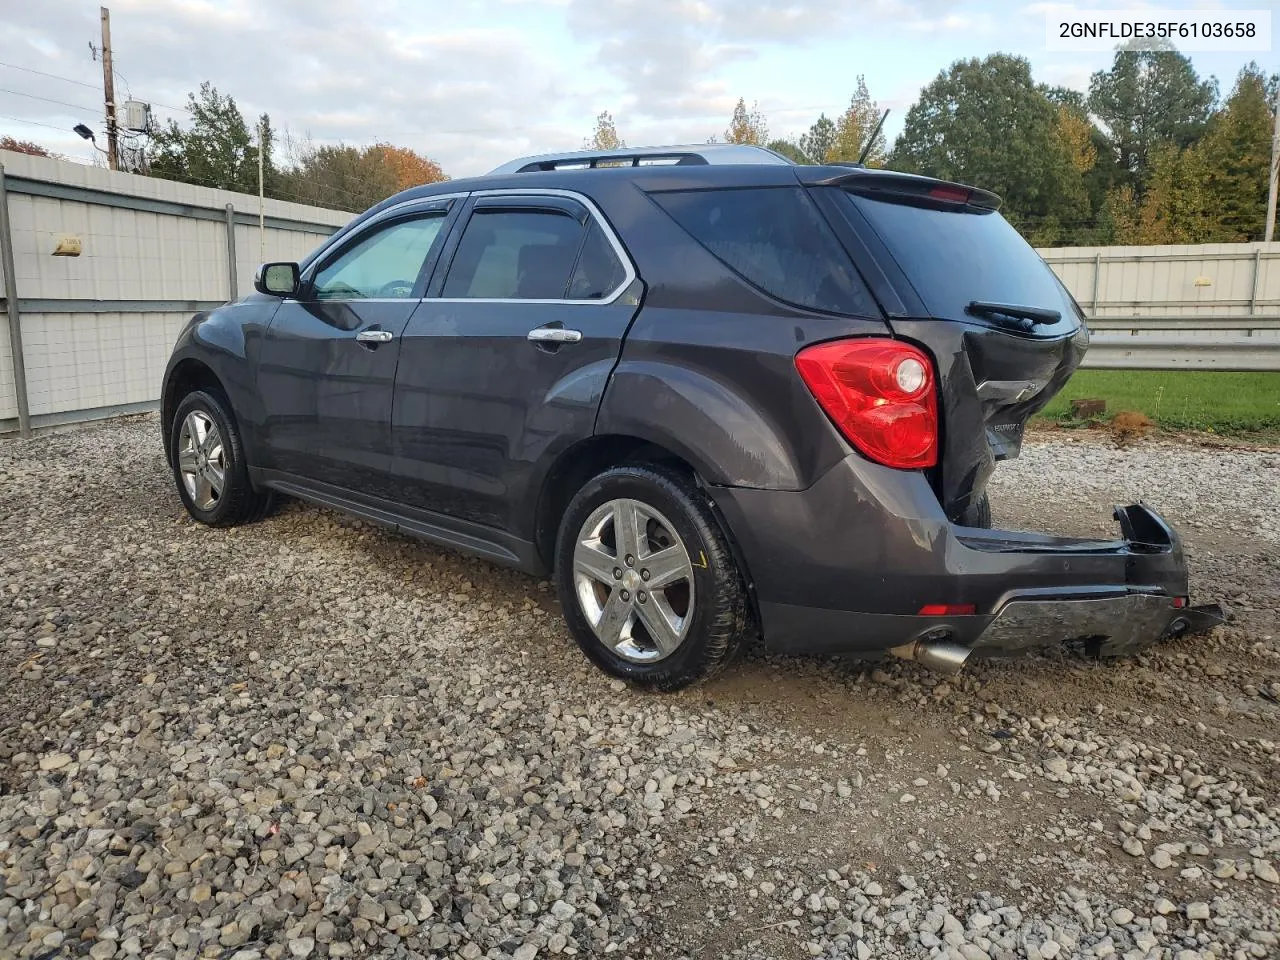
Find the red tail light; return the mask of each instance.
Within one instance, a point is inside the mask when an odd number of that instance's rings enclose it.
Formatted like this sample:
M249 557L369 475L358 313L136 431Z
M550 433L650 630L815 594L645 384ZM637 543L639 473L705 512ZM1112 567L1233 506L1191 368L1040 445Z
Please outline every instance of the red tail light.
M894 468L915 469L932 467L937 463L938 425L935 380L932 362L922 350L901 341L875 338L856 338L822 343L800 350L795 359L797 370L821 406L843 434L860 452L875 461Z
M970 196L970 191L957 187L943 186L945 187L936 187L928 191L928 196L932 198L955 203L968 203Z
M972 604L925 604L918 612L918 616L947 616L970 615L976 613L976 606Z

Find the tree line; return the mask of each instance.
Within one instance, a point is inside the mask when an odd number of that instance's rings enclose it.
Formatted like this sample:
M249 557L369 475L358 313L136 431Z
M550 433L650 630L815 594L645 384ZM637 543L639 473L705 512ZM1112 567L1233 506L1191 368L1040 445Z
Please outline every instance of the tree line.
M866 164L978 185L1002 196L1002 213L1035 245L1172 244L1261 240L1264 234L1277 76L1267 77L1254 62L1242 68L1227 98L1220 100L1217 80L1200 78L1187 58L1171 48L1152 51L1118 50L1110 68L1092 74L1087 93L1036 83L1026 58L1003 54L957 61L931 81L907 112L902 132L888 149L881 133L867 151ZM727 142L764 145L802 164L858 160L881 112L861 75L847 109L835 120L822 115L798 138L772 138L763 112L740 98L722 138ZM603 112L587 145L609 149L621 143L612 116Z
M1251 63L1241 70L1227 96L1220 100L1217 79L1199 77L1189 59L1170 48L1151 51L1117 50L1111 68L1093 73L1086 93L1035 82L1027 59L1002 53L958 61L937 74L907 111L902 131L890 147L882 131L868 144L882 113L860 74L846 108L834 119L822 114L799 136L775 137L759 107L739 98L726 129L709 140L764 145L802 164L849 162L864 157L867 164L973 184L1000 194L1005 216L1036 246L1234 242L1263 238L1277 78ZM152 130L145 151L150 175L247 193L257 193L260 151L265 196L359 212L406 187L448 179L438 162L409 149L382 142L367 146L323 145L277 133L265 113L252 128L234 100L207 83L189 96L188 119ZM625 146L611 112L603 111L583 147L610 150ZM36 145L12 140L0 147L46 153Z

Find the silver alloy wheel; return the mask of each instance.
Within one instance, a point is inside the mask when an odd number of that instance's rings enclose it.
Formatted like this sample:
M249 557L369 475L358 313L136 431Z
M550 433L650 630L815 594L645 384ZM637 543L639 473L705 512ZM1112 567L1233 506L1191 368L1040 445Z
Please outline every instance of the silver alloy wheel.
M660 511L635 499L615 499L602 504L587 518L578 535L573 554L575 592L582 610L598 639L620 656L635 663L650 663L669 657L686 638L694 613L694 584L691 558L672 525Z
M184 486L193 504L203 512L212 509L220 499L226 484L226 461L224 445L217 426L208 413L194 409L184 420L179 435L179 469Z

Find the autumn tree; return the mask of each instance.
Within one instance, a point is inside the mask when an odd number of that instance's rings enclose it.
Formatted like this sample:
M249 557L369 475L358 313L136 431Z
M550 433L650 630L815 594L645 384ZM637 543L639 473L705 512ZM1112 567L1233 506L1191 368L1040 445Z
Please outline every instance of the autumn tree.
M871 98L863 74L857 77L857 88L850 101L849 105L836 122L834 140L824 158L828 161L856 161L861 157L868 141L880 120L880 110L877 102ZM866 165L874 167L883 166L887 158L886 141L882 131L877 131L865 158Z
M831 154L836 141L837 131L836 124L822 113L809 130L800 137L799 148L806 157L808 162L814 164L822 164L833 158Z
M743 98L740 98L734 109L729 128L724 132L724 141L730 143L764 145L769 141L767 123L757 104L753 103L752 107L748 109Z
M1098 159L1100 135L1081 106L1074 102L1057 103L1051 134L1052 149L1066 161L1068 171L1060 183L1062 208L1075 212L1071 222L1057 221L1057 236L1048 242L1082 245L1106 243L1109 238L1095 221L1094 214L1104 203L1107 187L1097 188L1093 174Z
M359 212L406 188L447 179L438 163L409 149L382 143L359 147L340 144L317 146L309 142L291 145L290 166L281 173L278 197L324 207Z
M1206 181L1205 185L1217 223L1211 239L1220 242L1259 240L1264 234L1273 120L1266 77L1255 63L1250 63L1240 73L1233 89L1223 106L1211 119L1205 136L1196 149L1203 154Z
M1065 105L1059 105L1052 130L1054 138L1065 153L1072 168L1082 174L1091 170L1097 161L1098 151L1092 136L1094 128L1085 115Z
M420 185L442 181L449 179L437 162L408 148L394 146L389 143L379 143L368 149L375 152L381 152L382 161L392 172L397 191Z
M259 119L258 128L251 134L245 119L231 96L223 96L210 83L204 82L198 92L188 96L191 125L184 127L173 121L153 134L148 150L149 173L157 177L247 193L256 193L258 189L258 140L262 143L264 178L269 193L275 188L276 173L272 155L274 138L269 119L265 114Z
M592 137L584 141L584 149L599 150L617 150L626 146L625 141L620 138L617 132L614 119L609 111L602 111L595 119L595 129Z
M30 141L19 140L11 136L0 136L0 150L9 151L29 155L60 159L59 155L51 152L42 146Z

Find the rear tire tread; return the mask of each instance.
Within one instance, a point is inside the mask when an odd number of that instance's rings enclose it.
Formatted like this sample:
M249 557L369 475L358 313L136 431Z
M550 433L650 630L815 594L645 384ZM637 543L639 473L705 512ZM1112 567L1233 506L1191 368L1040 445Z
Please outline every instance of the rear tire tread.
M564 515L557 539L554 577L567 624L575 640L592 662L611 675L656 691L673 691L712 677L724 670L739 652L750 631L751 619L746 587L726 537L706 495L687 474L663 465L635 464L610 468L587 482L573 498ZM601 643L582 614L574 587L572 568L573 549L582 522L598 504L615 496L632 495L644 500L645 493L659 501L655 503L675 524L690 527L696 542L678 531L691 557L705 556L705 573L695 581L695 620L677 652L655 663L635 663L619 657ZM640 494L625 491L641 487Z

